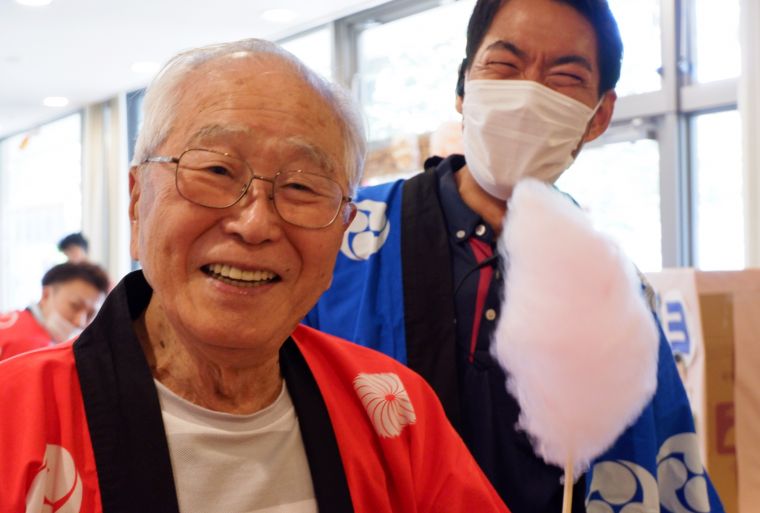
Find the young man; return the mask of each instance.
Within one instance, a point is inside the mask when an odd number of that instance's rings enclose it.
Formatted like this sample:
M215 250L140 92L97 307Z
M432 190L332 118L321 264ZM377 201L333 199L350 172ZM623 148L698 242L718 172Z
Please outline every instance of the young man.
M458 108L463 114L464 155L429 159L426 172L409 180L365 189L359 194L357 221L349 227L336 266L333 285L306 319L311 326L389 353L424 376L437 392L447 413L479 463L513 513L561 511L563 470L546 464L535 455L525 434L514 429L521 409L505 387L506 376L488 350L501 306L499 294L504 286L495 246L514 185L522 178L531 177L552 183L567 169L584 144L601 136L610 122L616 98L614 87L620 75L622 44L614 19L605 0L478 0L469 22L466 52L458 86ZM701 464L689 407L666 341L661 336L657 394L638 419L576 485L573 510L608 511L630 504L633 510L721 511L721 506Z
M69 234L58 242L58 250L64 254L69 262L76 263L86 262L88 258L88 250L89 244L86 238L82 234L81 232Z
M23 310L9 312L0 316L0 360L6 359L18 354L48 346L65 341L73 336L91 321L108 290L108 278L105 272L97 265L85 263L80 264L64 263L51 268L42 278L42 296L40 301Z

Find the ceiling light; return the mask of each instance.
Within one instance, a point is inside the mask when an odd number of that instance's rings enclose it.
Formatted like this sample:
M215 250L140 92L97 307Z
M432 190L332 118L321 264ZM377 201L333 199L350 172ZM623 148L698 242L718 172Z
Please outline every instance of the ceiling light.
M33 7L40 7L49 5L53 0L14 0L19 4L24 6Z
M43 101L43 105L50 107L62 107L67 106L69 102L68 98L56 96L52 96L50 97L46 97Z
M271 9L261 12L260 18L265 21L275 23L289 23L295 20L297 16L296 12L290 9L274 8L276 9Z
M152 61L135 61L131 66L131 71L135 73L146 74L153 74L159 71L160 67L159 63Z

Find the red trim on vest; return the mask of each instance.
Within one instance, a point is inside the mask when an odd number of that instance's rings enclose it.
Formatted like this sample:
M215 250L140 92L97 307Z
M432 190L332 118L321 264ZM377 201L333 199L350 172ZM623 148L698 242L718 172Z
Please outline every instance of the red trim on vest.
M474 354L477 342L484 307L493 274L493 269L490 265L479 269L479 276L471 338L469 356L469 362L472 363L474 359ZM489 244L476 238L469 238L469 243L476 260L478 264L493 255L493 250Z

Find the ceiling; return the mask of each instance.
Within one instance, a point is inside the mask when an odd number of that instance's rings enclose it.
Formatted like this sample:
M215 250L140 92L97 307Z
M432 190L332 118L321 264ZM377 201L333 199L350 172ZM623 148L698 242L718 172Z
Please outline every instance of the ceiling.
M74 111L88 104L104 100L120 92L133 90L147 85L154 73L136 73L131 70L133 63L139 61L164 62L180 50L211 43L254 37L275 40L382 3L387 0L61 0L55 0L45 7L27 7L10 0L0 0L0 138L26 130ZM291 9L296 15L290 22L273 22L262 20L262 13L272 8ZM45 107L42 100L50 95L69 98L69 104L63 107Z

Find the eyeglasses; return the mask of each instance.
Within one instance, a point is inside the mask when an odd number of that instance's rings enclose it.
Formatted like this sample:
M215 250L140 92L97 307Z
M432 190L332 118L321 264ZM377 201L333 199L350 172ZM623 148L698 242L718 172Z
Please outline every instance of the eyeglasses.
M175 163L175 184L179 194L192 203L209 208L224 209L235 205L246 194L255 178L272 184L271 199L278 214L286 223L305 228L322 228L331 225L337 217L343 204L351 201L337 182L325 176L301 170L279 171L271 178L254 174L247 162L227 153L202 149L187 149L178 157L158 156L146 158L143 163Z

